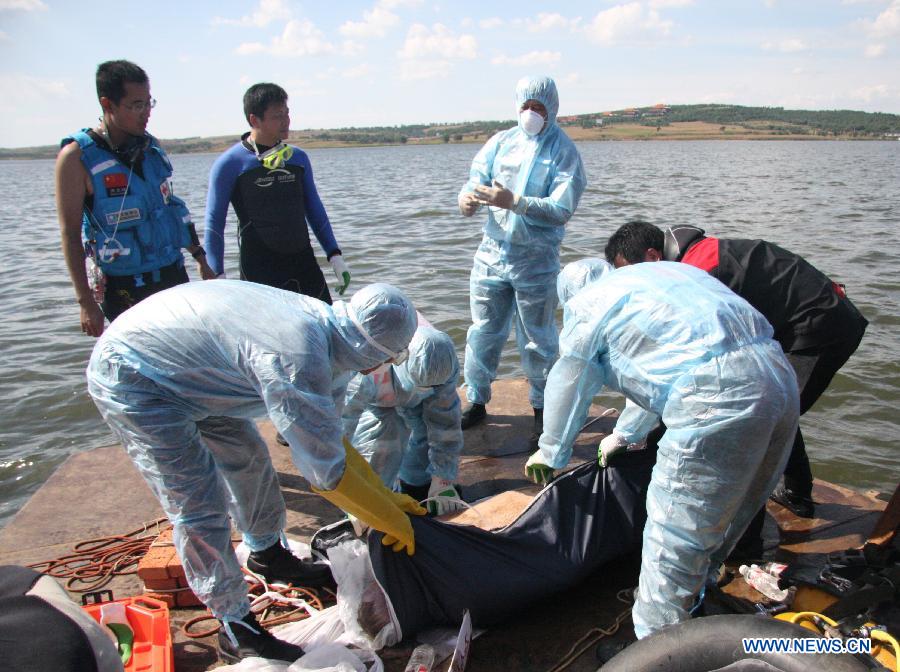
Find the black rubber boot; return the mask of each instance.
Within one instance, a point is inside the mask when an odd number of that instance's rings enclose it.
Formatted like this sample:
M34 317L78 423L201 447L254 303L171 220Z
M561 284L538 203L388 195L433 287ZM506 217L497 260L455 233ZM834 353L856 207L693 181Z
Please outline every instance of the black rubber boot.
M242 658L254 657L291 662L295 661L304 655L304 650L299 646L279 640L258 624L255 616L252 612L239 621L231 621L228 626L237 641L237 648L229 636L224 624L218 633L218 640L219 656L222 661L230 663L238 663Z
M261 574L268 582L290 583L296 586L313 588L334 583L329 566L325 563L300 560L278 542L268 548L261 551L250 552L247 562L247 569L254 573Z
M485 419L487 414L485 405L476 403L472 403L463 408L461 416L461 429L465 430L480 423Z
M543 408L534 408L534 420L533 431L529 439L529 450L532 452L537 451L539 439L543 431Z
M430 488L430 483L426 483L421 485L413 485L400 480L400 488L402 493L408 495L418 502L420 502L428 497L428 493Z
M771 500L790 510L799 517L806 518L815 518L815 508L813 500L809 497L803 497L792 490L782 485L777 488L770 496Z

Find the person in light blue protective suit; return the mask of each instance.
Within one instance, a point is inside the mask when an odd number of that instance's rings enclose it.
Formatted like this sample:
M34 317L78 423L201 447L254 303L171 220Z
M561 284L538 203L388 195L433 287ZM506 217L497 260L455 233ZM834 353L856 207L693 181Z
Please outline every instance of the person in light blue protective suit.
M419 326L409 344L409 357L404 363L384 366L367 375L359 374L348 385L343 417L344 432L356 450L366 459L388 487L404 492L418 501L428 498L429 511L438 515L459 509L463 506L453 482L457 477L459 457L464 444L460 424L460 403L457 389L459 366L453 342L447 334L429 326Z
M467 334L464 374L468 404L463 410L463 430L483 420L503 347L515 316L517 342L523 370L530 383L529 399L535 411L535 430L530 443L535 448L540 431L546 378L559 349L554 316L556 305L555 281L559 270L559 247L565 232L565 225L574 213L587 183L584 168L576 147L555 122L559 106L556 84L548 77L520 79L515 90L519 126L495 134L473 159L469 179L458 196L461 214L472 216L481 206L487 206L483 239L475 255L470 281L470 304L473 323Z
M799 399L795 376L763 315L704 271L676 263L643 264L617 269L600 259L583 262L598 266L594 273L564 272L560 277L560 297L572 296L564 305L564 327L560 339L560 357L551 371L547 384L544 431L538 449L526 462L526 473L543 481L568 463L576 436L583 425L593 397L604 385L634 401L634 411L618 420L615 431L627 444L639 441L662 419L667 429L660 442L647 498L648 519L643 534L643 552L638 596L632 613L637 637L642 638L668 624L684 621L703 590L707 576L713 577L751 519L773 489L786 462L798 421ZM594 279L578 292L578 286L563 284Z
M245 643L246 629L230 627L238 622L253 627L245 583L231 544L231 517L255 557L265 566L265 554L281 549L286 509L267 448L252 419L265 414L289 443L294 464L318 493L378 529L399 537L385 526L385 516L368 517L381 497L391 502L398 512L407 552L412 551L412 534L403 511L425 513L411 500L387 491L361 458L343 446L340 411L351 372L372 370L387 361L401 360L416 327L416 312L409 300L394 286L373 284L331 307L315 299L255 283L223 280L210 283L189 283L149 297L117 319L96 344L87 370L88 388L98 408L162 504L174 527L174 541L192 590L227 627L228 639L219 638L223 651L231 640L230 660L249 654L296 659ZM346 487L360 461L378 486L365 492ZM363 512L344 507L363 499ZM347 495L338 502L333 493Z

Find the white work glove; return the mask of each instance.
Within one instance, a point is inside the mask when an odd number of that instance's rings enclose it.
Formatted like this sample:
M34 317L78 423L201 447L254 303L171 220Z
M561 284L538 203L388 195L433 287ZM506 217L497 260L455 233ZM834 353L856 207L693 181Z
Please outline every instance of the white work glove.
M331 257L330 262L339 284L335 288L338 294L343 296L349 285L351 280L351 274L349 269L343 259L342 254L336 254Z
M459 196L458 201L459 210L464 216L469 217L473 215L482 204L473 193L464 193Z
M437 476L433 476L428 493L427 507L430 514L435 515L441 515L459 510L465 506L452 482Z
M514 210L519 200L518 196L498 182L495 179L490 187L482 185L476 186L474 190L477 200L481 203L492 206L509 210Z
M530 456L525 465L525 476L538 485L545 485L551 482L554 476L554 469L543 463L543 458L539 449Z
M615 429L611 434L602 439L598 448L598 458L600 467L605 468L609 462L609 458L616 454L626 450L631 451L646 449L646 439L639 442L629 443L622 435L615 432Z

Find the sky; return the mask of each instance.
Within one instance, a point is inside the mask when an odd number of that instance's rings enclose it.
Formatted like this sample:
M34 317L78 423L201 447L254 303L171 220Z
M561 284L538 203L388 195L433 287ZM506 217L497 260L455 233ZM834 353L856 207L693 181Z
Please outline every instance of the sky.
M122 57L140 64L149 74L152 94L158 101L148 129L160 139L239 134L246 128L241 102L243 93L253 82L274 81L288 90L293 130L514 118L514 83L524 75L551 75L559 87L561 116L657 104L718 103L798 109L846 109L900 113L900 0L576 0L555 5L544 2L471 2L467 0L300 0L111 2L35 0L0 0L0 148L48 145L79 128L94 125L100 113L93 80L98 63Z

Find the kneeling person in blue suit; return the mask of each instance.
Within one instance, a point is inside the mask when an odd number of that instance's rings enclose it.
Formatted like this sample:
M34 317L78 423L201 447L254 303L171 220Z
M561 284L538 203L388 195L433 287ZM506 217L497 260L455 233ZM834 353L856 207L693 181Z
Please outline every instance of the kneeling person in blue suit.
M400 490L418 500L429 499L428 508L432 513L441 514L456 510L463 506L453 482L457 476L459 457L464 443L460 423L460 403L457 391L459 366L453 342L447 334L429 326L419 326L410 342L408 359L400 364L386 365L371 373L358 375L349 383L343 418L344 431L356 450L366 458L388 487Z
M566 267L559 277L558 290L565 311L559 358L550 373L546 390L545 423L538 449L526 462L526 473L538 482L552 478L552 470L565 467L592 400L604 385L623 394L634 404L617 420L615 446L605 439L600 448L605 464L615 450L642 440L661 418L667 429L659 443L657 461L648 491L640 580L633 614L636 636L643 638L664 626L686 620L708 577L713 577L751 519L771 493L786 462L798 421L799 399L796 379L766 319L743 299L703 271L677 263L640 264L615 270L604 260L586 260ZM593 265L592 272L578 272L578 265Z

